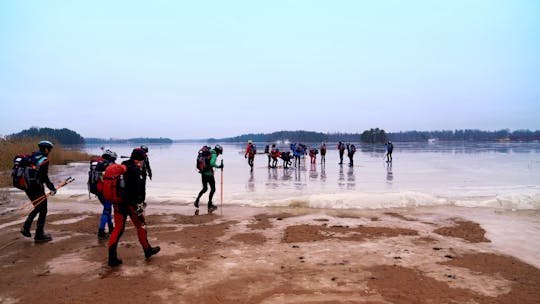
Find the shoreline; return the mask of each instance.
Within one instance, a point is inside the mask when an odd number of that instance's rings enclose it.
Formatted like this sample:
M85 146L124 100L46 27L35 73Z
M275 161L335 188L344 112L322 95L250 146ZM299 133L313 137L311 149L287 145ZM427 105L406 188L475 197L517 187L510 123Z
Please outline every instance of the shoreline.
M540 241L540 211L532 210L515 211L487 208L435 207L345 210L279 207L253 207L226 205L210 216L201 208L200 215L194 216L194 207L186 204L149 202L146 212L149 242L154 246L161 246L162 252L145 261L132 224L128 222L118 250L124 264L113 269L106 265L107 252L106 243L97 241L96 234L101 209L99 203L86 199L81 203L68 202L71 198L58 196L50 199L46 230L55 237L51 243L37 244L19 234L21 216L7 211L3 204L0 218L1 252L3 275L0 279L0 303L52 302L61 303L85 302L90 303L122 301L127 293L133 296L132 303L240 303L445 303L475 301L479 303L536 303L540 301L540 254L537 248ZM10 207L17 204L13 198Z

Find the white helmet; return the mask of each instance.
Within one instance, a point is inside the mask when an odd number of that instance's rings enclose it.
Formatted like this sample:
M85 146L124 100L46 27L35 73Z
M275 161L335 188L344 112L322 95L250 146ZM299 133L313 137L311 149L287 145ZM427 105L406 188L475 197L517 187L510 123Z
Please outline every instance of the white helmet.
M113 161L117 159L117 153L114 152L108 149L106 150L105 150L103 155L105 156L105 155L107 156Z

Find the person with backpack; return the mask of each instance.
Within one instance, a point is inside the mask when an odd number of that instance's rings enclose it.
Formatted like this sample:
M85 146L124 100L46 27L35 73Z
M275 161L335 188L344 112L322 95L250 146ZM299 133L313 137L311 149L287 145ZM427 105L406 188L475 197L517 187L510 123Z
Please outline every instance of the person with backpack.
M325 158L327 147L326 148L326 144L327 143L323 142L320 147L321 163L321 164L325 164Z
M218 143L213 149L209 149L209 155L207 156L207 160L204 165L198 166L199 172L201 174L201 178L203 187L199 193L194 203L195 208L199 209L199 202L201 197L208 189L208 185L210 186L210 190L208 204L208 212L210 213L217 210L217 206L212 203L213 196L215 192L215 187L214 168L223 169L223 162L221 165L217 165L216 162L217 157L223 153L223 149Z
M114 267L122 264L122 260L118 258L117 251L118 243L124 231L127 218L129 216L137 231L139 242L142 245L146 260L160 251L160 246L153 247L149 244L145 227L144 208L143 198L144 192L143 174L142 171L146 155L145 150L136 147L132 152L130 158L122 163L122 165L111 165L110 168L117 166L124 166L125 170L122 176L124 185L123 191L121 195L121 199L119 203L114 204L114 220L115 226L108 243L108 265Z
M393 145L391 141L387 141L386 145L386 149L387 153L386 154L387 162L392 162L392 159Z
M309 148L309 152L310 162L311 164L315 164L316 162L316 155L318 154L318 150L315 148L311 148L310 150Z
M50 180L48 176L49 161L48 156L53 148L53 144L49 141L43 140L38 143L39 151L33 152L30 157L28 166L26 167L25 178L26 185L25 192L29 199L33 201L45 195L44 183L51 192L51 196L55 195L57 190ZM20 231L23 236L27 237L31 237L30 228L35 217L39 214L34 239L35 243L48 242L52 240L52 235L43 233L46 220L47 210L47 199L45 198L29 213Z
M343 165L343 159L345 148L345 144L340 141L339 140L337 148L339 152L340 163L339 161L340 166L342 163Z
M278 158L279 158L281 154L278 148L276 148L275 144L272 144L272 148L270 151L270 156L272 160L272 165L269 167L276 168L277 166Z
M350 163L349 161L349 166L352 167L354 162L353 160L355 152L356 152L356 148L354 144L347 143L347 146L346 144L348 155L347 153Z
M256 145L251 142L253 141L249 140L248 139L248 143L246 147L245 154L245 158L248 158L248 163L251 168L251 172L253 170L254 160L254 158L256 154Z
M90 167L88 184L90 192L96 195L103 207L103 210L100 219L97 236L99 240L106 240L112 232L114 227L112 216L112 203L104 198L103 194L98 191L97 188L98 181L103 178L103 174L108 166L115 163L118 154L108 149L106 149L100 158L95 158L90 161ZM105 226L108 225L108 234L105 233Z

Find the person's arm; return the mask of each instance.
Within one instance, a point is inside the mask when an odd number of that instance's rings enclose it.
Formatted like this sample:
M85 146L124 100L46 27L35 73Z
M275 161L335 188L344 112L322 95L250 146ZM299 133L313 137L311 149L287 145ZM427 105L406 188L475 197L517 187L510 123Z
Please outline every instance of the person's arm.
M152 171L150 166L149 159L150 158L146 157L145 163L149 178L152 179Z
M41 181L44 182L48 189L49 189L54 192L56 191L56 189L54 185L50 180L48 176L48 172L49 162L48 158L47 158L40 164L38 172Z

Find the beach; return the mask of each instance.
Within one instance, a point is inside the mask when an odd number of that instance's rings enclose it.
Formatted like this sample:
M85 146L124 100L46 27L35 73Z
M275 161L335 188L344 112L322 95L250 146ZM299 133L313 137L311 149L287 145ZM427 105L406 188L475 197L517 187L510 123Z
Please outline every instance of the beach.
M160 252L146 261L132 224L128 222L117 251L124 264L114 268L107 267L107 241L97 241L96 233L101 209L96 199L58 195L50 199L46 230L53 235L53 242L38 245L18 232L24 219L19 208L25 197L16 193L10 201L1 205L0 228L1 250L0 303L297 303L540 303L540 212L536 210L509 210L447 206L346 210L282 207L250 207L227 204L211 215L202 208L199 215L194 215L195 208L184 202L149 203L145 214L150 245L162 247Z

